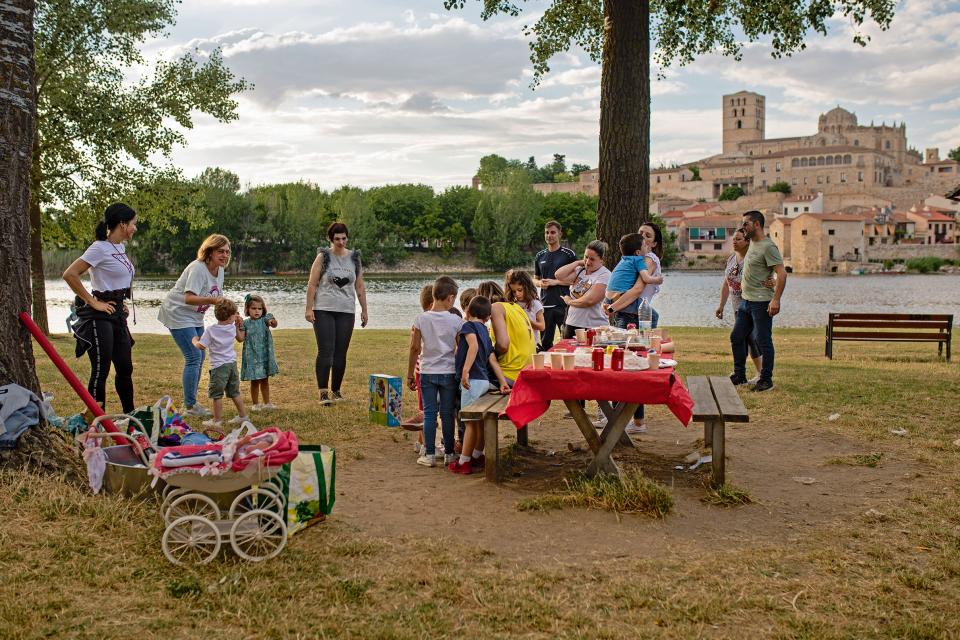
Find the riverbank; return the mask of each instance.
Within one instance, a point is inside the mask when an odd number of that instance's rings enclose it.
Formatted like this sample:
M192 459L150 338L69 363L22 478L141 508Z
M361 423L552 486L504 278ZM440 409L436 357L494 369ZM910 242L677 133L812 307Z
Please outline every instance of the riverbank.
M337 503L329 520L293 537L281 556L262 564L244 563L225 551L203 568L178 569L164 561L160 548L162 527L157 504L89 494L48 479L15 472L0 475L0 539L11 541L0 549L0 638L70 637L127 638L133 628L143 637L354 637L413 638L464 635L483 637L689 638L708 633L711 638L952 638L960 632L953 610L960 595L960 533L955 515L960 511L960 406L954 400L960 380L957 364L938 361L925 346L848 344L833 362L822 357L822 330L777 330L776 390L761 394L742 393L751 423L727 425L727 477L754 502L728 509L711 506L699 475L675 470L703 434L699 425L682 428L664 407L648 407L649 432L638 438L639 453L614 452L620 463L662 483L675 503L663 520L570 508L552 512L518 511L517 502L561 486L581 464L583 438L557 406L531 427L531 452L515 455L504 486L416 466L409 433L370 424L366 416L367 373L405 371L408 331L366 331L355 333L344 390L352 401L323 410L314 403L313 334L308 330L274 332L281 372L271 386L281 410L260 422L296 431L301 441L337 447ZM180 358L168 336L142 336L133 351L139 403L170 393L179 401ZM727 374L730 368L726 331L676 328L680 376ZM55 393L54 406L64 414L79 403L42 353L36 350L42 385ZM59 336L55 347L66 356L73 345ZM508 426L501 425L504 448L514 443ZM103 594L120 593L123 598L104 606ZM85 377L87 362L69 361Z

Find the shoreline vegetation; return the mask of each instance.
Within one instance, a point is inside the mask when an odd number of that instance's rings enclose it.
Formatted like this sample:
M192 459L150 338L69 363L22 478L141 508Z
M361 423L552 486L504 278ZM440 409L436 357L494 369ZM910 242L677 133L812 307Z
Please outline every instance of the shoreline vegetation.
M415 465L410 434L369 423L366 410L367 376L372 371L401 372L405 365L408 331L369 330L356 334L349 355L345 392L350 401L325 410L315 403L313 332L286 329L274 333L281 373L270 386L281 410L257 419L296 432L301 442L329 444L337 449L337 502L328 520L293 537L283 554L263 564L244 563L228 552L206 566L184 569L166 563L159 548L163 527L156 502L95 495L57 480L17 471L0 473L0 537L9 541L0 551L0 638L70 637L125 638L136 628L146 637L335 637L414 638L469 634L478 637L697 637L707 629L714 638L957 638L960 625L953 611L960 596L960 439L960 405L955 400L960 368L938 359L930 345L850 343L830 362L823 357L823 329L777 329L776 390L762 394L741 393L751 422L728 426L728 477L753 503L717 508L694 472L674 472L702 436L702 425L680 426L664 407L650 407L648 433L639 438L639 452L615 451L619 463L661 485L674 504L663 518L566 506L554 511L521 510L521 501L552 495L583 469L583 440L556 405L530 431L531 452L519 452L504 487ZM134 349L137 402L143 405L169 393L179 402L181 360L168 336L143 335ZM726 329L675 328L681 377L728 374L731 367ZM80 402L38 348L38 377L62 416L76 410ZM91 593L115 593L122 584L122 604L106 606ZM66 356L72 340L56 335L53 345ZM90 371L86 360L69 360L82 379ZM514 442L502 426L503 448Z

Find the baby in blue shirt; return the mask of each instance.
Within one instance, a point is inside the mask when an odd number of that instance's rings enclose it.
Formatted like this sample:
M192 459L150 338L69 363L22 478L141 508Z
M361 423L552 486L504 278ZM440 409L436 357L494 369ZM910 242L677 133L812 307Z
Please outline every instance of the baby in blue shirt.
M604 304L608 311L623 311L634 303L648 285L661 285L664 278L659 273L653 274L648 260L653 264L653 272L660 272L656 267L655 256L652 252L651 241L639 233L626 234L620 239L619 246L622 257L612 272L607 288ZM614 303L629 292L631 295L627 296L629 300L626 305L618 305L624 308L613 309Z

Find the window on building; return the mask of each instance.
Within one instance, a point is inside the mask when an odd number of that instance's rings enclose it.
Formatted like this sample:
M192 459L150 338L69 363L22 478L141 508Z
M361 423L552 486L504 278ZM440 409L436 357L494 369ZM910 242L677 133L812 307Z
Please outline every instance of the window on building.
M805 206L804 208L804 212L806 213L809 212L809 206Z
M829 173L828 175L825 176L825 181L828 185L831 182Z
M715 251L721 251L722 249L722 243L715 243L713 246Z
M845 183L847 181L846 178L846 173L844 172L840 172L839 177L839 179L841 183Z
M701 243L694 243L694 250L696 251L700 251L702 246Z
M791 160L791 167L795 168L799 166L800 164L799 159L795 158Z
M766 167L765 163L760 163L760 171L761 173L765 173L766 171Z
M829 258L832 262L834 259L834 246L830 244L829 249Z
M829 229L828 231L828 235L835 235L835 230L833 229Z
M695 227L693 227L689 229L689 235L690 239L698 239L699 237L700 229Z
M807 177L803 177L803 185L807 185L808 180Z
M798 182L797 178L793 178L791 181L792 186L796 186L798 183Z
M817 184L822 184L823 182L823 177L819 175L816 178Z
M853 141L853 145L855 146L859 146L859 141L860 140L856 139Z
M781 162L776 162L775 165L775 170L776 172L780 172L782 168Z
M864 172L862 171L858 171L858 182L864 182Z
M825 164L825 159L822 155L816 159L816 162L817 166L824 166Z
M891 143L888 139L886 142L885 140L884 148L888 150L891 149Z
M741 120L737 120L737 128L740 129L742 128L742 122Z
M801 231L801 235L803 236L807 236L808 234L808 230L805 229Z
M848 154L843 156L843 164L851 164L852 162L852 156Z
M737 114L737 110L735 109L734 108L732 116L733 115L735 118Z
M872 246L875 244L875 239L874 237L870 237L869 240L869 245Z

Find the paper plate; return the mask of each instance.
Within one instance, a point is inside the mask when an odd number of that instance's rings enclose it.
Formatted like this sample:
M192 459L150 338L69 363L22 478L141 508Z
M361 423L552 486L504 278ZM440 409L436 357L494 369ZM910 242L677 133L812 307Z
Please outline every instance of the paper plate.
M676 367L678 363L676 360L670 359L661 358L659 364L660 368Z

